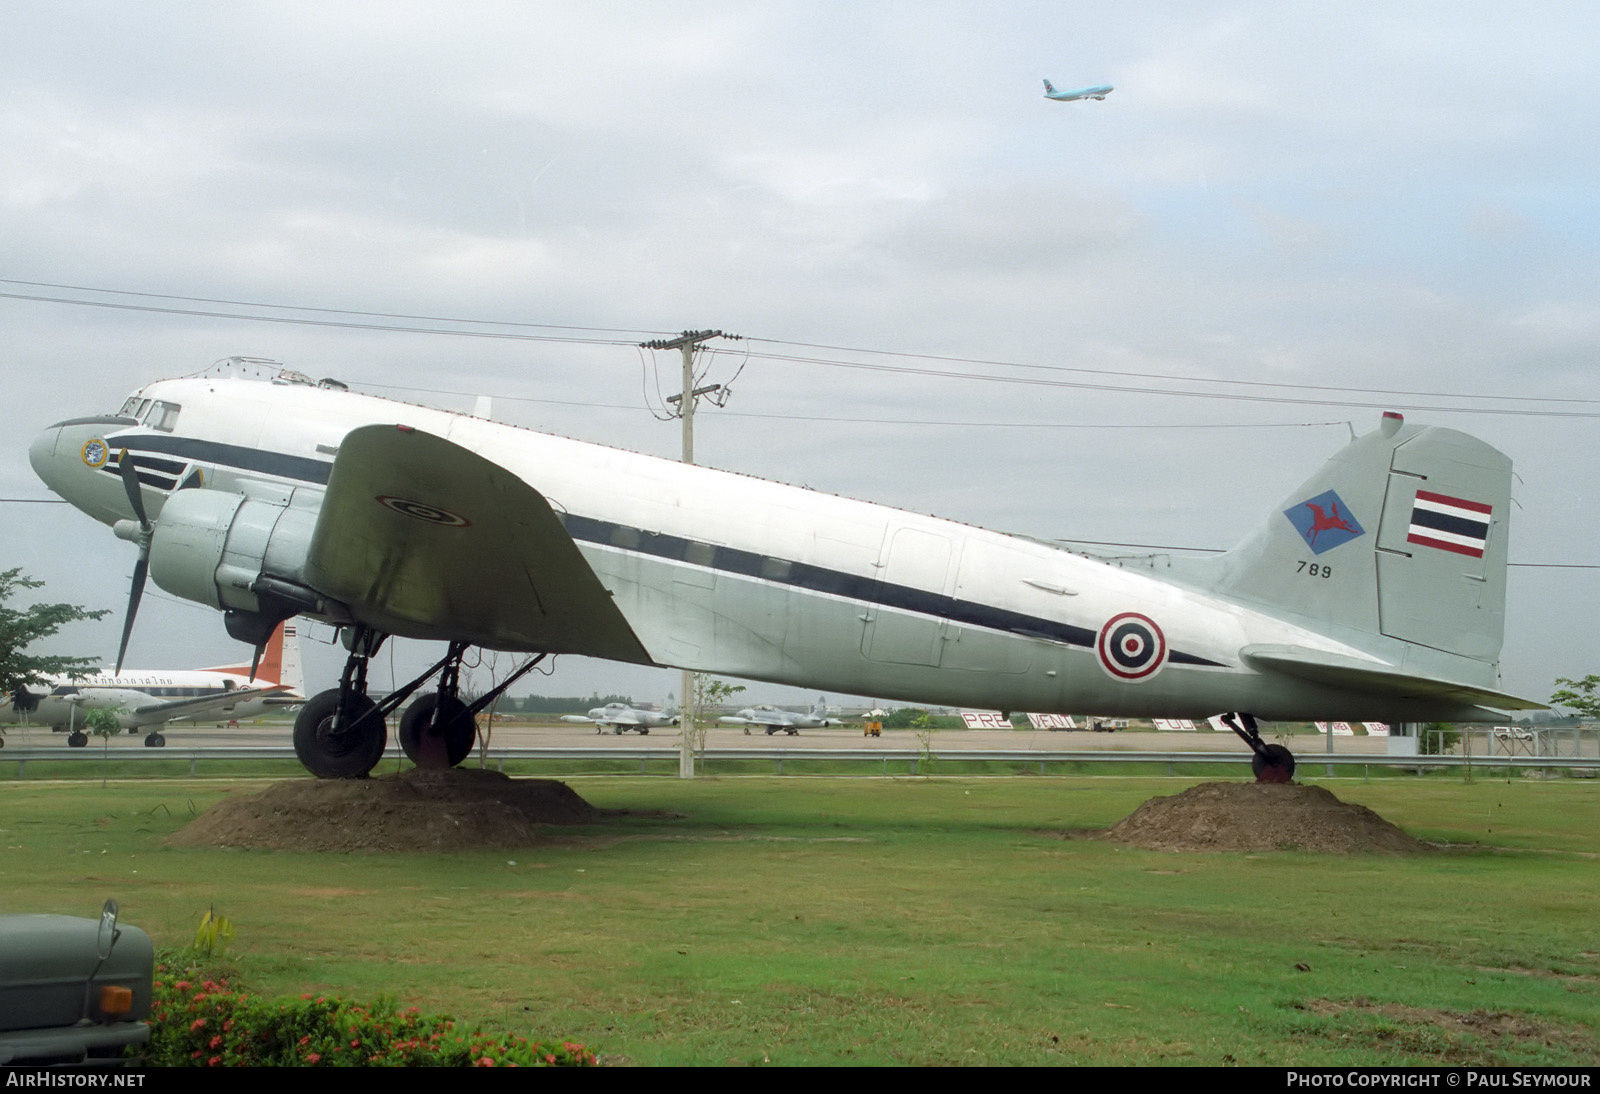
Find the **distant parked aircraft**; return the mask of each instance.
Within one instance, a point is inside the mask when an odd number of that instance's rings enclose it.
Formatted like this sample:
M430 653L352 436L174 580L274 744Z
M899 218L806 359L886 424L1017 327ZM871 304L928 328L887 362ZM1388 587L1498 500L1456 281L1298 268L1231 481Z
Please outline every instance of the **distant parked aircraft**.
M1049 80L1044 79L1045 98L1057 101L1073 101L1087 99L1103 100L1110 93L1115 89L1110 85L1103 85L1080 88L1072 90L1056 90Z
M561 717L566 722L595 724L598 733L609 728L616 736L632 729L642 735L648 735L650 728L677 724L678 712L672 705L660 712L635 708L623 703L610 703L605 706L591 709L586 716L568 715Z
M252 677L249 663L192 670L108 670L75 677L58 675L0 698L0 724L28 724L69 730L68 745L83 748L89 740L82 728L85 713L94 709L115 710L121 728L131 730L152 726L143 743L148 747L164 747L165 738L158 728L171 721L210 715L236 719L303 704L299 649L294 622L278 624Z
M824 699L820 697L809 713L795 713L767 705L743 709L735 716L720 717L717 721L727 724L746 726L746 732L751 728L763 728L768 736L781 731L791 735L797 735L800 728L818 728L831 725L843 725L841 720L827 717L827 710Z

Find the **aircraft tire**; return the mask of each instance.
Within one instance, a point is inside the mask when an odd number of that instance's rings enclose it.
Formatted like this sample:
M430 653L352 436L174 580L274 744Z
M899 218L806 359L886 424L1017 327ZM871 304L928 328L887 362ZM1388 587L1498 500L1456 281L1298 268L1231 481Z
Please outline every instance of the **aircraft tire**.
M296 753L302 764L317 778L363 778L381 761L387 735L384 720L376 716L376 704L364 695L352 695L343 719L338 719L340 692L335 688L318 694L305 703L297 715L293 734Z
M476 721L466 715L466 705L456 698L447 700L444 711L431 731L425 730L439 703L439 693L434 692L423 696L412 703L400 720L399 734L401 746L406 755L420 768L445 769L456 766L470 755L477 736Z
M144 747L155 748L165 747L166 741L164 736L158 732L151 732L145 738L143 743Z
M88 743L88 738L86 734L81 731L74 731L68 735L67 742L69 747L78 748L86 747Z
M1294 756L1286 747L1276 744L1265 745L1265 756L1259 753L1255 754L1252 759L1252 768L1258 783L1271 783L1284 784L1292 782L1296 766Z

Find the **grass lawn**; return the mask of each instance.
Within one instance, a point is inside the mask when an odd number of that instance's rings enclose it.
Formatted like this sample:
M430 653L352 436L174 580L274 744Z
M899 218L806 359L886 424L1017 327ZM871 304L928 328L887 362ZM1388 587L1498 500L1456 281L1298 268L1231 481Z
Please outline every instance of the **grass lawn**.
M185 945L208 906L233 919L238 937L229 955L250 987L271 993L380 994L514 1032L582 1040L606 1058L643 1064L1053 1064L1600 1064L1600 786L1582 781L1335 780L1326 785L1425 839L1461 845L1432 855L1176 854L1132 850L1062 833L1108 826L1153 795L1177 793L1193 781L1137 778L599 778L569 780L594 805L632 811L511 853L350 855L161 848L160 840L221 796L261 785L204 779L0 783L0 909L93 915L108 895L161 945Z

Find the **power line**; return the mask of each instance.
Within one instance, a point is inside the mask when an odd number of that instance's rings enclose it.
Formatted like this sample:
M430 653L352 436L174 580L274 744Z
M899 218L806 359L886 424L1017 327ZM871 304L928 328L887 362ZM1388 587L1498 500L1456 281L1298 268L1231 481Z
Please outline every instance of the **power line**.
M1167 424L1151 423L1097 423L898 419L827 415L809 415L723 410L719 417L726 417L877 425L999 429L1034 428L1100 430L1261 429L1302 428L1352 425L1348 420L1265 423L1210 423L1188 422ZM650 411L650 407L581 400L565 400L490 392L350 380L351 385L364 389L412 392L468 398L486 395L498 402L514 402L634 412ZM669 420L677 415L657 416L657 420Z
M1286 382L1243 380L1092 368L1080 366L1048 365L891 350L865 349L771 339L751 338L752 342L826 350L833 352L888 356L949 363L1110 376L1122 378L1135 377L1166 381L1331 392L1351 392L1408 397L1482 399L1511 401L1598 404L1600 399L1420 391L1321 385ZM811 358L771 355L773 359L824 362Z
M1226 392L1207 392L1092 382L960 372L895 365L840 361L753 352L752 357L869 371L1062 389L1069 389L1272 404L1364 408L1369 409L1584 419L1600 418L1600 411L1529 410L1491 407L1468 407L1396 403L1390 400L1378 402L1254 395ZM1449 398L1484 398L1480 396L1445 396ZM1143 374L1127 374L1137 378Z
M426 322L438 322L552 330L565 330L633 336L648 333L666 333L640 329L595 327L513 321L489 320L333 308L307 305L293 305L169 294L0 278L0 284L125 296L276 310L285 310ZM72 301L56 298L37 298L66 303L94 304L90 301ZM28 296L16 296L20 299L36 299Z
M594 337L600 334L644 333L620 328L587 327L376 312L227 300L0 278L0 284L251 308L401 320L411 323L449 323L464 326L513 328L508 330L457 329L279 315L265 315L2 292L1 298L154 313L385 332L598 345L636 344L637 339ZM1312 398L1138 386L1134 384L1056 380L1024 376L1010 376L766 352L750 352L750 356L776 361L992 383L1007 383L1171 397L1219 399L1278 404L1585 419L1600 417L1600 412L1452 406ZM1144 373L1061 365L1047 365L837 346L770 339L754 339L769 345L954 364L1192 384L1334 393L1564 405L1595 405L1599 399L1394 390ZM576 334L533 333L529 330L581 332Z

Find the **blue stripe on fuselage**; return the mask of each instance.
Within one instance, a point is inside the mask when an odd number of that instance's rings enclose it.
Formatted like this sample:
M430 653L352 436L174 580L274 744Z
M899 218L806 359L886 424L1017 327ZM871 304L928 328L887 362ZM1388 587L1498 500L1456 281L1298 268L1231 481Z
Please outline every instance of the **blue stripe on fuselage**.
M811 591L1024 637L1037 638L1089 649L1096 643L1096 632L1087 628L827 568L568 513L556 513L574 540ZM158 451L196 461L326 486L333 465L329 462L188 437L143 435L123 441L130 451ZM1221 663L1175 650L1168 653L1170 663L1222 668Z

